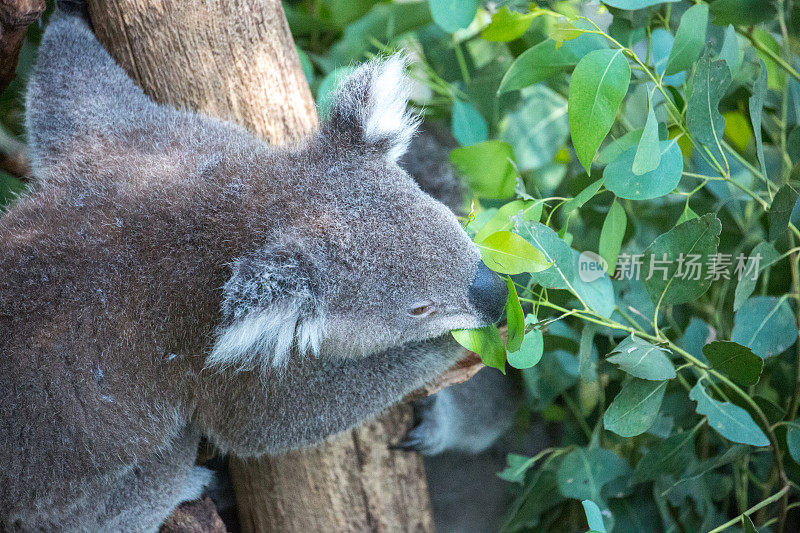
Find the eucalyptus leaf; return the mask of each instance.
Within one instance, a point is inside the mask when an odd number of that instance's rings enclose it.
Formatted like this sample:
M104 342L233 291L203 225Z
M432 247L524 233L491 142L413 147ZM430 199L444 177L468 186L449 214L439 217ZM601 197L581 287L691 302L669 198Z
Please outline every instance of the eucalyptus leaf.
M564 46L558 47L555 41L548 39L526 50L515 59L502 79L498 90L498 94L520 89L527 87L561 73L577 64L578 59L569 47Z
M606 533L606 529L600 508L597 504L590 500L583 500L582 503L587 520L587 524L590 531L601 533Z
M501 372L505 373L506 352L505 346L495 325L490 325L482 328L476 329L453 330L451 333L457 342L469 350L479 355L483 363L487 366L499 369Z
M763 58L759 66L759 74L753 86L753 91L748 101L749 107L749 113L753 129L756 145L757 154L762 174L766 176L766 167L763 146L761 126L762 125L763 109L767 94L768 89L767 68Z
M632 171L636 176L640 176L658 168L661 158L661 149L659 142L658 123L656 119L651 95L648 99L648 113L642 136L637 146L632 165Z
M515 200L505 204L479 229L474 238L474 242L480 242L488 236L498 231L512 229L514 225L511 221L512 217L520 217L520 220L537 222L541 216L544 200Z
M716 254L721 230L721 222L712 213L702 217L686 221L660 236L649 246L645 249L642 265L643 282L654 303L664 305L686 303L699 297L707 291L711 283L708 277L708 258ZM693 268L696 263L699 268Z
M607 214L602 227L599 243L599 254L606 262L608 266L607 271L611 274L615 271L619 254L621 247L627 224L627 218L624 209L618 201L614 200Z
M448 33L452 33L460 29L468 27L475 17L480 0L429 0L430 8L433 19L436 24Z
M521 345L518 350L507 353L507 359L510 366L519 369L527 369L533 367L541 360L544 349L544 339L541 329L533 329L525 334ZM525 317L525 327L530 326L537 322L536 315L530 314Z
M616 114L629 86L631 73L629 64L621 50L596 50L583 57L576 66L572 76L569 88L569 122L572 139L580 163L589 173L593 158L614 122Z
M504 6L493 14L490 24L482 30L481 37L486 40L502 42L514 40L522 36L532 24L532 20L541 14L535 11L530 13L522 13L510 10L508 6Z
M539 250L552 265L541 271L532 274L532 279L544 287L558 289L567 289L570 281L575 278L575 265L572 260L572 250L553 230L543 224L537 223L519 224L517 230L519 234Z
M734 305L733 306L734 311L738 310L752 294L757 282L759 273L763 271L770 266L779 260L780 256L772 243L766 242L762 242L755 246L748 257L744 259L745 263L739 273L738 282L735 291Z
M705 4L696 4L686 11L682 16L669 57L665 71L666 75L674 74L688 68L697 60L705 45L706 31L708 23L709 7Z
M721 144L725 127L725 119L719 111L719 103L726 93L731 81L730 71L725 61L712 59L708 51L697 63L692 79L692 91L687 101L686 124L688 130L696 140L706 146L718 163L722 164ZM699 4L695 7L705 6L705 4Z
M653 170L637 175L633 169L638 148L630 148L613 161L604 169L603 176L606 188L615 193L618 197L633 200L644 200L656 198L670 193L679 184L683 170L683 156L676 140L667 140L658 142L656 150L658 154L659 165Z
M759 296L748 299L735 314L731 340L749 348L757 355L762 358L766 358L780 354L796 342L798 335L798 329L791 308L786 300L768 296Z
M466 178L473 191L480 196L487 198L502 199L510 197L514 194L517 172L513 164L513 147L507 143L497 140L491 140L455 149L450 153L451 162Z
M634 470L631 480L636 483L654 480L664 474L673 475L680 475L686 468L694 454L694 431L685 431L685 432L672 435L648 451L639 461Z
M747 387L754 385L758 382L763 366L763 360L748 348L732 341L713 341L703 347L703 353L715 369L724 374L740 386Z
M729 402L720 402L710 397L702 384L698 382L690 391L689 397L697 403L697 413L708 417L710 427L727 439L734 442L756 446L767 446L770 442L763 432L753 420L748 412L742 408Z
M525 335L525 328L524 315L516 290L513 280L509 276L507 279L508 295L506 305L507 338L506 345L507 352L515 352L520 349Z
M720 51L719 58L724 60L727 64L731 73L732 78L735 78L739 70L742 60L738 37L734 27L729 24L725 31L725 35L722 46Z
M484 263L493 270L500 273L513 275L528 272L539 272L549 267L550 263L540 251L529 243L523 238L509 231L498 231L488 236L476 245L481 253Z
M632 437L643 433L648 430L655 420L665 393L667 382L638 379L633 378L626 383L606 411L603 418L605 428L623 437Z
M768 211L769 229L769 239L774 242L785 233L788 228L792 211L798 198L798 192L797 187L788 183L782 186L775 195Z
M615 453L609 450L597 447L589 447L587 448L577 448L564 458L556 473L558 488L563 496L580 500L589 499L600 501L600 492L604 485L617 478L627 473L630 469L627 463Z
M488 139L488 126L485 120L474 106L466 102L456 99L453 104L452 111L452 132L457 141L463 146L467 146L483 142Z
M796 463L800 464L800 419L793 422L787 423L787 432L786 436L787 446L790 455Z
M616 364L624 371L634 377L646 380L661 381L676 378L676 373L672 363L664 350L638 337L631 335L618 344L610 353L607 361Z

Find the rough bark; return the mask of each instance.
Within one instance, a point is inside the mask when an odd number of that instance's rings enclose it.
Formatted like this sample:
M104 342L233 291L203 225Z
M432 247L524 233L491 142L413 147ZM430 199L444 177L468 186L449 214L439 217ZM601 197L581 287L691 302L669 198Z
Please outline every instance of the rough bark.
M279 0L119 0L112 2L89 0L90 15L99 39L145 91L157 101L179 107L191 108L241 123L271 143L281 144L305 137L317 124L315 107ZM410 421L410 405L404 404L391 409L377 420L314 449L253 461L231 460L231 468L243 531L431 531L432 522L422 462L417 454L388 450L387 444L398 441Z
M23 44L28 26L37 20L45 11L45 0L0 0L0 92L6 88L14 77L19 53Z

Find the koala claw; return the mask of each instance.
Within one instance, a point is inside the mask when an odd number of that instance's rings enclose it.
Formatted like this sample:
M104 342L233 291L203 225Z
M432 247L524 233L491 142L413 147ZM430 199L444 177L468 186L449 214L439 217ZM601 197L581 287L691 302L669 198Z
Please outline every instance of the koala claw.
M390 449L395 450L414 451L422 453L424 455L434 455L441 452L443 448L437 427L435 422L429 418L426 417L411 427L400 441L393 445L390 445Z

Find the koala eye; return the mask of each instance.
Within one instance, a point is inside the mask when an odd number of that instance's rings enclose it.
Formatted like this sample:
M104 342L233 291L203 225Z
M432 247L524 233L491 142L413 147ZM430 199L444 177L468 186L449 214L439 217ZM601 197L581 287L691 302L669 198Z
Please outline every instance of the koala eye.
M408 310L409 315L416 318L420 318L428 316L434 313L436 309L433 302L428 301L417 303L415 306Z

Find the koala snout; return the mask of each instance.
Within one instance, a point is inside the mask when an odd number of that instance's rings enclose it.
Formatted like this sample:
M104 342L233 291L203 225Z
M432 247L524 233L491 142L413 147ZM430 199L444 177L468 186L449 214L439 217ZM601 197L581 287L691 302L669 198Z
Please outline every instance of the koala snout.
M477 271L476 275L468 291L468 301L481 315L487 322L493 323L499 321L502 315L508 295L507 283L497 274L491 270L482 262L480 262Z

